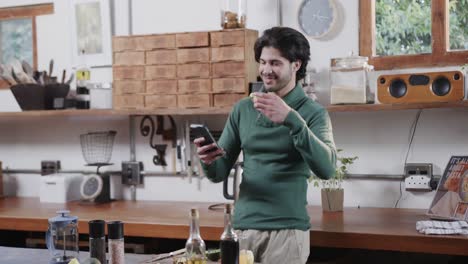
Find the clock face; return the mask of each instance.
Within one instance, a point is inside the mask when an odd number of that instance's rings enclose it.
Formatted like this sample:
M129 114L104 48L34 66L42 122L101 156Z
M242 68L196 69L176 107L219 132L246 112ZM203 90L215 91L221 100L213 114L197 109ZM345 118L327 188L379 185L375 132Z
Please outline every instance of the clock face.
M299 25L303 32L304 32L309 36L315 38L323 37L325 35L330 31L333 25L336 15L336 10L332 0L304 0L301 5L299 10L298 19Z

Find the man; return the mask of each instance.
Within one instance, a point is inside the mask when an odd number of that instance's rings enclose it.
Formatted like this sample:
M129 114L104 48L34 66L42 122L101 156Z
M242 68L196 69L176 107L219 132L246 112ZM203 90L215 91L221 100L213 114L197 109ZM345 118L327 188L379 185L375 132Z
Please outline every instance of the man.
M320 178L328 179L334 175L336 155L331 125L326 109L306 96L298 82L304 77L310 54L309 41L296 30L284 27L275 27L265 31L255 44L255 58L259 65L259 73L262 79L266 93L253 93L253 98L244 98L234 106L219 141L220 150L210 151L216 144L202 146L203 138L194 139L205 173L212 182L219 182L226 178L242 149L244 158L243 176L238 199L235 205L233 224L240 237L240 247L252 250L257 263L305 263L309 254L309 237L310 221L306 208L307 180L311 175L310 170Z

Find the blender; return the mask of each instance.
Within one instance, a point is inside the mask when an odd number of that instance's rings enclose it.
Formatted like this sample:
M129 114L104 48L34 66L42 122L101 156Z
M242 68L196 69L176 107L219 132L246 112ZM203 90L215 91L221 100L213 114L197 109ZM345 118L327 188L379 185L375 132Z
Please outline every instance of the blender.
M51 255L51 259L48 264L68 264L72 259L76 258L78 259L79 252L78 239L79 241L78 226L78 217L69 215L70 211L65 210L57 211L57 216L53 217L48 220L48 230L46 233L46 241L47 247Z

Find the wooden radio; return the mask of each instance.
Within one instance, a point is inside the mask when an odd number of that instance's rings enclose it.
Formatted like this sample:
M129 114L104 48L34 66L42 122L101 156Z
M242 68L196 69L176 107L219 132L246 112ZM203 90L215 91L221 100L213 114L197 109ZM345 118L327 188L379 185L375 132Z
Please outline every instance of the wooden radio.
M383 104L410 103L441 102L459 101L464 99L464 75L459 71L449 71L445 72L433 72L427 73L405 74L383 75L379 76L377 80L377 92L378 100Z

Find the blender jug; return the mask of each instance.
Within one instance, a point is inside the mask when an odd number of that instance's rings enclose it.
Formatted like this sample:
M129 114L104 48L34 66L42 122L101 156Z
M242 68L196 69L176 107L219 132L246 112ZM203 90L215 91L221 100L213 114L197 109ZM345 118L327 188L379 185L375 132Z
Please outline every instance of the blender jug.
M56 212L58 215L48 220L49 226L48 230L46 233L46 241L47 247L51 255L51 259L49 264L66 264L74 258L78 258L79 251L78 242L79 238L78 229L78 217L69 215L70 212L66 210Z

